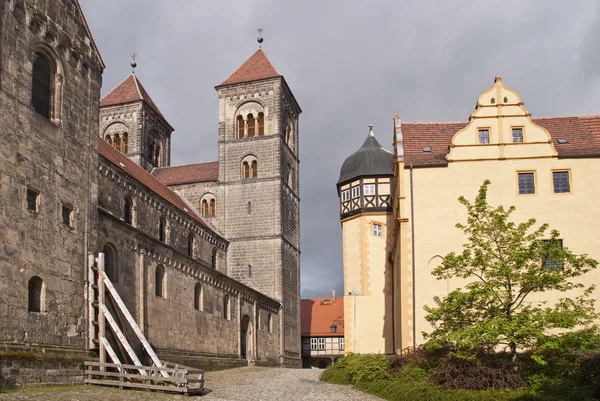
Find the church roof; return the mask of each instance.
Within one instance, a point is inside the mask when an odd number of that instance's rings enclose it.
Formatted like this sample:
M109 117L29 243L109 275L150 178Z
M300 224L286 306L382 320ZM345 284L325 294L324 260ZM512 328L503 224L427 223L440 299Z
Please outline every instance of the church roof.
M393 154L389 151L383 148L376 139L373 132L373 126L370 126L369 135L359 150L348 157L342 165L338 182L340 184L346 181L362 176L393 175Z
M446 157L454 135L460 130L467 126L469 122L413 123L402 122L402 127L404 151L406 164L423 167L432 166L447 165ZM551 135L553 144L560 158L591 157L600 157L600 115L594 116L579 116L532 118L532 122L546 129ZM430 147L432 152L424 152L423 147Z
M253 81L279 77L281 76L275 69L265 54L262 49L258 49L255 53L246 60L233 74L219 85L217 87Z
M165 185L174 185L216 181L218 181L219 165L218 161L209 162L159 168L153 169L152 174L155 177Z
M188 206L184 200L180 198L177 194L167 187L156 178L108 144L102 139L98 137L99 145L99 154L109 161L123 172L130 176L151 191L178 209L183 213L189 216L203 226L220 236L220 235L196 214L193 209Z
M333 297L301 299L301 335L315 337L332 336L339 337L344 335L344 297L335 297L335 303ZM330 326L335 323L337 328L335 333L331 333Z
M104 107L129 103L139 101L143 101L149 105L164 121L168 123L165 118L156 105L135 74L132 73L116 87L101 99L100 103L100 107Z

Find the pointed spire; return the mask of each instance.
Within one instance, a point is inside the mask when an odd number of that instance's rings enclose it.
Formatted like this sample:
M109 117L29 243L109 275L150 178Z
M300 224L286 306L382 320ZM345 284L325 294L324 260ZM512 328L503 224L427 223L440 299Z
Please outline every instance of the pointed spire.
M375 136L373 130L373 124L370 124L369 127L369 136L374 138Z
M275 69L264 53L262 49L259 48L255 53L242 64L239 68L217 87L260 80L279 77L282 77Z
M137 56L134 51L131 57L132 58L132 62L130 64L132 68L132 72L133 74L135 73L135 69L137 66L137 64L135 60Z

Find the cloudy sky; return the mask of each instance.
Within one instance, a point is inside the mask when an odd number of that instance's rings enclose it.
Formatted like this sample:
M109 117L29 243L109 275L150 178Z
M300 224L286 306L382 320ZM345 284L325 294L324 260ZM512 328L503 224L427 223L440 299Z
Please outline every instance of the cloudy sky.
M368 124L374 124L377 138L384 147L392 149L392 116L397 112L406 121L466 121L482 91L492 85L495 74L501 74L505 84L519 92L532 116L585 115L600 113L600 3L593 0L562 1L540 0L467 1L329 0L230 0L208 1L178 0L80 0L92 33L107 66L103 78L103 96L130 74L130 54L138 54L136 74L175 130L172 139L172 164L217 160L218 103L214 86L223 81L257 49L257 28L264 28L264 51L280 74L284 75L303 110L300 120L301 263L303 297L327 296L332 289L343 291L342 276L341 230L335 185L343 159L360 147L368 132Z

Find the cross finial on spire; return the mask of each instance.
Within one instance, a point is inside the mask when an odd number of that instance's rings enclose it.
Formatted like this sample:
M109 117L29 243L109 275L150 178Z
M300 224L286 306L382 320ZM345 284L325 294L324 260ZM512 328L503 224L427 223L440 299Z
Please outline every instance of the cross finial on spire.
M132 58L132 62L130 64L132 68L132 73L134 73L136 68L137 64L135 60L137 56L134 52L131 57Z
M258 36L257 41L259 44L259 48L263 47L262 46L262 43L264 40L262 36L263 29L261 28L259 28L258 31Z

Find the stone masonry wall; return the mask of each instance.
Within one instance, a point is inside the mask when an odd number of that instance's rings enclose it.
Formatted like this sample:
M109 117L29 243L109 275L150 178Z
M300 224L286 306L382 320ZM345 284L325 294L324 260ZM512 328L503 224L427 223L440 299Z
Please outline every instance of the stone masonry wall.
M97 216L96 205L97 192L96 179L98 106L103 66L87 32L80 10L73 1L22 1L3 2L1 10L0 127L3 134L3 145L0 150L0 240L0 342L47 345L85 350L87 330L85 296L86 252L95 247ZM53 66L54 90L51 120L39 114L31 106L32 69L36 50L44 53ZM28 281L37 276L43 280L41 312L28 312ZM26 197L28 188L39 193L36 211L28 211ZM62 206L72 209L70 226L63 225Z

